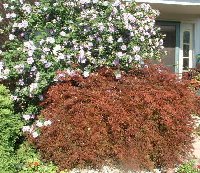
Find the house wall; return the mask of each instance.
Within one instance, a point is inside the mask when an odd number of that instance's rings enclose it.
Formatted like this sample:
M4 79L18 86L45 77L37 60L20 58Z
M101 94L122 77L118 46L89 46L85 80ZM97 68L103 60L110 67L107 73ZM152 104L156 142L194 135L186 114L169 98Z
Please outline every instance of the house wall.
M196 56L198 54L200 54L200 18L198 18L197 20L196 18L195 25L195 40L194 38L195 42L195 52Z
M136 0L136 2L141 2L156 3L168 4L172 4L187 5L195 5L200 4L200 0Z
M192 67L196 67L196 55L200 54L200 0L136 0L136 2L143 3L149 3L154 9L158 9L160 11L160 15L157 20L166 21L173 21L180 22L180 35L183 30L184 26L188 24L193 25L193 46L192 50L193 52ZM183 51L180 45L179 52L179 70L180 74L182 71L181 62L182 64L182 55ZM181 41L180 44L182 44Z

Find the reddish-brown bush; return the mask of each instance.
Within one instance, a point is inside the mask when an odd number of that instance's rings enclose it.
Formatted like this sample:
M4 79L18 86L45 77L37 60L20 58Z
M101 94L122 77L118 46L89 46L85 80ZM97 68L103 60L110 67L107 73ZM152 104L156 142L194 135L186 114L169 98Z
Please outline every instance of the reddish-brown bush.
M178 80L175 75L171 74L163 67L157 65L151 67L138 70L134 70L126 74L119 80L115 80L112 70L104 68L86 78L79 76L67 77L60 83L50 87L46 95L46 99L42 104L44 108L41 114L45 119L49 119L53 122L51 126L41 128L42 132L40 136L33 141L42 154L45 159L53 161L62 168L70 168L78 166L100 166L108 162L114 164L121 165L137 169L150 169L154 167L172 167L187 157L191 150L192 132L194 123L191 114L198 112L198 99L188 88L187 84Z

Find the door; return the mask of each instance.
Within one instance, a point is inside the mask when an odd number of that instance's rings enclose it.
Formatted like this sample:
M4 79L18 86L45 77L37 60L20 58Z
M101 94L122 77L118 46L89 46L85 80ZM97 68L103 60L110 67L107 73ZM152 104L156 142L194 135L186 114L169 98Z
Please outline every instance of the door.
M161 62L165 65L169 67L170 71L174 72L178 72L178 60L179 56L180 38L180 23L178 22L172 22L158 21L157 24L157 26L161 28L161 33L165 35L164 42L163 47L164 45L164 51L165 51L168 53L162 57L161 58Z
M181 36L180 34L181 40L180 54L179 61L180 62L179 69L179 73L187 72L190 68L193 68L193 59L194 55L193 46L193 24L181 24Z

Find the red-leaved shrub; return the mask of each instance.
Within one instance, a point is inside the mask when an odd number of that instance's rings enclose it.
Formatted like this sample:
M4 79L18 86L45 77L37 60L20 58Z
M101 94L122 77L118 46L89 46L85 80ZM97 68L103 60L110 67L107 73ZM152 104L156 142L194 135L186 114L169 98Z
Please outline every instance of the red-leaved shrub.
M147 68L134 70L123 74L121 80L116 80L111 69L103 68L86 79L79 75L63 78L62 82L50 87L42 104L44 108L41 113L41 116L52 121L52 125L47 127L42 127L40 136L35 139L31 139L42 153L44 159L53 161L62 168L71 168L79 166L92 166L97 167L107 163L129 167L136 169L151 169L155 167L172 167L187 157L191 150L193 137L192 136L194 121L191 115L198 112L198 98L188 88L188 84L177 79L175 75L170 73L163 66L155 65Z

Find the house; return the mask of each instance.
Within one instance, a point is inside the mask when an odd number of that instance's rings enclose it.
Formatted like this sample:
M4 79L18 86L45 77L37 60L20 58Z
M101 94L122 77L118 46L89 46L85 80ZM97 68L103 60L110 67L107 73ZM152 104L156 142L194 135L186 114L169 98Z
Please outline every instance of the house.
M191 68L195 68L198 60L197 55L200 54L200 0L135 0L136 2L141 3L149 3L154 9L158 9L160 11L160 15L157 20L157 24L161 29L162 34L163 33L167 35L164 41L165 50L169 53L164 57L163 62L164 64L169 66L171 70L177 73L181 74Z

